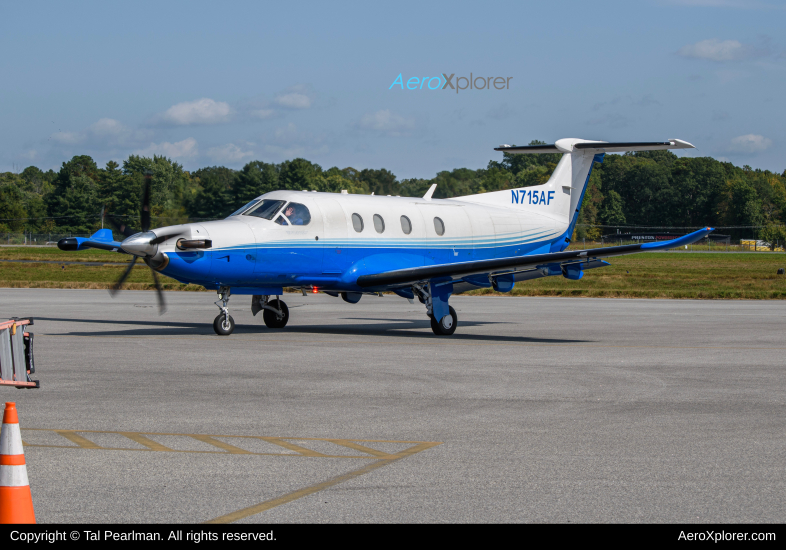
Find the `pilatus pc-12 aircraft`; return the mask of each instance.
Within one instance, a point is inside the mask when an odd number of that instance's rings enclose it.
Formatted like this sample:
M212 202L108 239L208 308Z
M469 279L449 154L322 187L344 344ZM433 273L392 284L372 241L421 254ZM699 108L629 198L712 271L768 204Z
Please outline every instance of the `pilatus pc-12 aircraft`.
M354 305L365 295L389 291L409 300L418 299L423 303L435 335L453 335L459 319L449 303L450 295L488 286L500 292L510 292L515 282L560 275L573 280L581 279L585 270L610 265L601 258L625 254L677 247L699 241L713 230L709 227L670 241L567 251L594 161L601 163L606 152L639 151L694 148L690 143L675 139L662 142L613 143L564 138L551 145L501 146L494 150L515 154L563 153L547 184L447 199L431 199L436 184L421 198L326 193L279 190L262 195L223 220L150 229L149 197L150 179L145 180L140 233L116 224L126 240L115 242L110 229L102 229L89 238L65 238L57 244L63 250L79 250L91 247L133 255L132 261L114 288L118 290L139 257L152 269L162 310L165 304L156 272L180 281L218 290L220 312L212 324L217 335L230 335L236 326L228 310L229 295L251 295L254 316L261 310L266 327L281 329L288 323L289 310L280 297L285 287L329 294Z

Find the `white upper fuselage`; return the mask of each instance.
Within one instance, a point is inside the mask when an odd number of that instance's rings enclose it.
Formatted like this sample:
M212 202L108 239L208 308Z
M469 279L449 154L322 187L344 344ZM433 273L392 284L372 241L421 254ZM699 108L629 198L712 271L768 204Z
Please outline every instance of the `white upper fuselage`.
M530 243L547 241L562 234L569 224L548 212L537 212L535 207L500 202L498 206L475 204L457 199L425 199L419 198L290 191L274 191L258 198L280 200L305 205L312 217L307 225L280 225L274 221L246 215L239 215L216 221L187 224L182 228L190 228L190 239L212 239L212 251L274 245L311 246L333 246L359 248L412 249L425 248L488 249L505 248L515 243ZM174 252L176 239L170 239L159 247L159 252ZM356 231L352 217L354 213L362 219L362 231ZM434 218L440 218L445 233L438 235ZM412 228L408 235L404 231L407 225L402 216L408 219ZM384 225L375 224L374 216L380 216Z

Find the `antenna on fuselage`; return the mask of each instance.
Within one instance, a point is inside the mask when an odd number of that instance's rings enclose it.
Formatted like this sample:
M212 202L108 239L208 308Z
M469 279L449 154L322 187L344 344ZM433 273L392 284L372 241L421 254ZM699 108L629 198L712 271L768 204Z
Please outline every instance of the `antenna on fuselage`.
M423 197L423 199L427 200L431 200L433 194L437 186L436 182L430 186L430 187Z

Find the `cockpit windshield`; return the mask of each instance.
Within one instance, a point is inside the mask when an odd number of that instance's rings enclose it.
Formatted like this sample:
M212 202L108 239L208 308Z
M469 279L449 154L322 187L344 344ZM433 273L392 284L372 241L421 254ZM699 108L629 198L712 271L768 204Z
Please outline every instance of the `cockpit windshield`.
M253 206L257 204L259 201L258 199L255 199L246 204L236 211L228 216L229 217L240 215L245 211L249 209Z
M286 202L282 200L263 200L256 206L242 214L248 216L253 216L269 220L271 220L280 209Z

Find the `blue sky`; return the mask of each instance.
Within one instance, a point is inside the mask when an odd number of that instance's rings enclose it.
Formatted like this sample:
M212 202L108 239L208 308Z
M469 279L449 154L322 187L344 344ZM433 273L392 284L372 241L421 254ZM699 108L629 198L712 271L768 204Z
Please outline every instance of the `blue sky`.
M327 167L388 168L400 178L433 177L436 172L460 167L479 168L500 157L493 146L572 137L610 141L681 138L698 146L690 155L711 156L780 172L786 169L783 91L786 87L786 1L689 0L625 2L451 2L340 3L184 2L3 2L0 6L0 171L18 171L29 165L56 169L75 154L89 154L101 165L133 154L166 154L190 170L214 164L240 168L249 160L280 161L301 156ZM510 78L509 90L390 90L394 79L442 75Z

